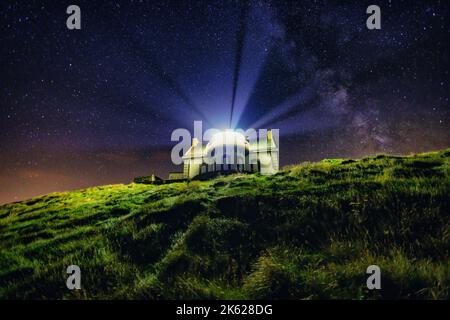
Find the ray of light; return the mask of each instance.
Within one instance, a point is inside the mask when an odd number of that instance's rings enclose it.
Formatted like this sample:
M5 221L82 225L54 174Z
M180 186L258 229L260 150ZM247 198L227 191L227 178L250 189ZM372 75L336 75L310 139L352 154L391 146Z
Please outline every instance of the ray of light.
M249 127L254 128L260 128L266 125L274 122L280 119L284 115L288 113L294 109L306 104L312 100L315 95L314 90L310 87L303 90L297 94L292 96L288 98L282 103L273 109L267 114L255 122Z
M245 38L246 32L246 24L247 16L249 5L248 1L241 1L240 14L238 23L239 23L237 34L237 44L235 58L234 62L233 81L232 95L230 116L229 123L229 127L232 128L232 123L233 115L235 104L237 88L239 80L241 66L242 60L242 53L244 45Z
M174 76L164 69L154 54L144 46L139 43L127 29L123 22L114 17L114 21L115 19L121 27L121 32L116 33L121 37L122 41L129 44L129 48L126 46L124 47L129 49L131 54L135 55L147 66L147 70L152 74L170 91L176 95L184 104L190 108L189 113L182 108L178 108L180 117L179 116L180 121L184 121L187 125L187 119L192 120L202 120L209 124L210 124L209 119L202 109L197 106L183 89Z
M239 122L247 107L248 102L254 92L255 85L260 77L263 68L267 59L277 40L283 38L284 31L275 19L273 10L268 3L257 3L252 1L249 5L247 16L246 35L243 43L239 76L239 81L236 87L235 97L232 110L234 111L230 119L231 124L230 127L234 128L238 126Z

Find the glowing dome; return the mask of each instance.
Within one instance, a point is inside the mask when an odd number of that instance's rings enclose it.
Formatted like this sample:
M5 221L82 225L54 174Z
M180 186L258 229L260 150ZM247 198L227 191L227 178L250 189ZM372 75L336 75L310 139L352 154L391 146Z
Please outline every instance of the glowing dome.
M242 150L248 151L249 147L249 143L243 134L230 130L226 130L217 133L213 135L210 141L206 146L205 150L205 154L210 155L210 151L219 148L233 147L236 146Z

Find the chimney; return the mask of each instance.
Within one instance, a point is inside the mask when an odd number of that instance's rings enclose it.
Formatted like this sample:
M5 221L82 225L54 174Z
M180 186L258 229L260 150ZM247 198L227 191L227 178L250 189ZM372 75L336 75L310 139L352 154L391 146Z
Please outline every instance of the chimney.
M267 142L271 145L272 140L273 136L272 138L272 132L273 131L269 130L267 132Z

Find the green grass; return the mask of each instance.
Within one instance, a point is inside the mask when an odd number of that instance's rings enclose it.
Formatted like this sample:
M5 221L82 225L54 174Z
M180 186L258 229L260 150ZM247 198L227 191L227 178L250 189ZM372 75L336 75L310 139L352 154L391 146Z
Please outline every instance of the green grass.
M274 176L246 175L233 175L206 181L183 182L156 186L139 184L105 186L70 192L52 194L0 207L0 298L5 299L344 299L450 299L450 149L441 151L404 157L381 155L358 160L332 159L286 167ZM66 288L66 267L73 264L79 265L82 271L82 290L71 291ZM382 273L382 290L369 291L366 287L366 268L372 264L380 265Z

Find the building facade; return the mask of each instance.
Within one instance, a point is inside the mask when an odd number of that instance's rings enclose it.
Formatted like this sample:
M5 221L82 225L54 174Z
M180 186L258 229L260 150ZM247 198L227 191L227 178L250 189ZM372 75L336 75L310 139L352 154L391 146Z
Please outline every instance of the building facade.
M225 174L237 172L260 173L264 175L270 175L278 172L279 166L279 154L278 147L275 142L272 135L272 131L267 131L267 136L252 143L242 134L237 132L227 130L215 134L205 146L201 145L198 140L194 138L190 148L183 157L183 178L186 179L211 177L220 174Z

